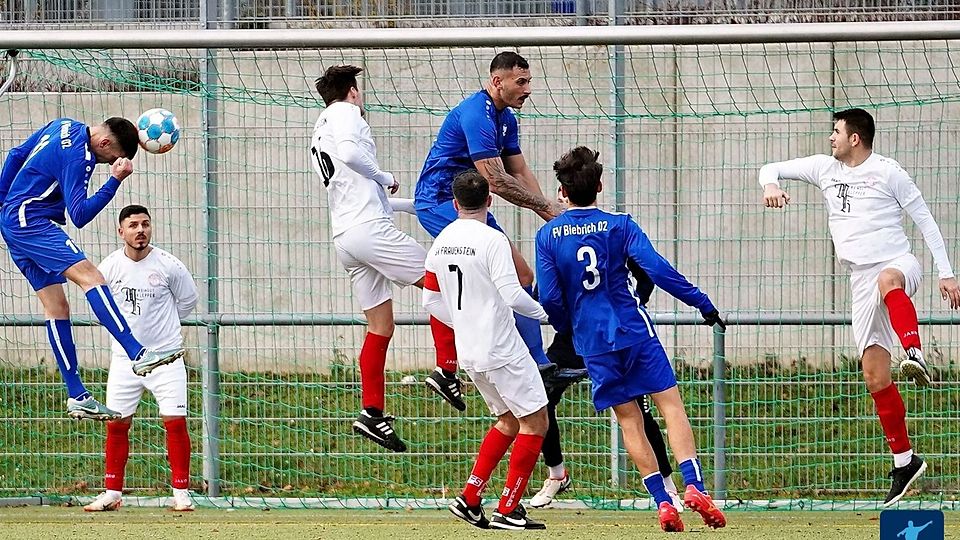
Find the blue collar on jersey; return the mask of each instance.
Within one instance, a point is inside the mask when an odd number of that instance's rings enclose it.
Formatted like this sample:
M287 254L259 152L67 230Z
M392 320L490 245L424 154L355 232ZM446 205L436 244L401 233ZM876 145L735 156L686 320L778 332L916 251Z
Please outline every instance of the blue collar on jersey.
M486 89L487 88L484 88L480 91L489 97L488 98L490 99L491 103L493 103L495 108L498 113L503 112L507 107L500 109L496 107L495 101Z

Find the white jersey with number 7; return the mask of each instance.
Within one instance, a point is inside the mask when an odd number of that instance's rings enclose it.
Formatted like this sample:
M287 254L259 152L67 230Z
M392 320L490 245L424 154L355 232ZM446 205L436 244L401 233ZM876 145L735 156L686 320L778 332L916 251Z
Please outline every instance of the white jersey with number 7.
M473 219L458 219L446 227L437 237L426 258L425 267L428 272L435 274L444 305L448 309L453 325L459 362L463 368L481 372L493 370L530 354L515 326L514 308L530 317L545 320L546 314L520 287L508 239L503 233Z

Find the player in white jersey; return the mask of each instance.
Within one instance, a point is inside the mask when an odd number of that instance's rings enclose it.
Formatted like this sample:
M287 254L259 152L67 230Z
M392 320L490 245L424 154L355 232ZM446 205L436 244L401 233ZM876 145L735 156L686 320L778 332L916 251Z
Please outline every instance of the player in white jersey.
M460 173L454 180L452 187L458 218L439 233L427 255L424 306L441 321L451 321L455 332L459 364L470 377L492 413L498 417L481 444L475 465L462 494L449 506L452 513L476 527L510 529L544 529L544 525L528 518L520 500L539 455L548 424L546 411L547 397L537 366L515 325L514 313L546 322L546 313L521 287L513 261L510 243L502 232L487 225L486 218L491 199L487 180L475 170ZM513 443L506 483L497 510L489 522L484 516L480 497L493 470Z
M355 77L363 70L355 65L330 66L316 82L317 89L326 105L315 125L311 146L313 164L327 191L334 244L339 260L350 275L354 291L367 320L368 329L360 355L362 411L353 425L354 431L390 450L402 452L407 448L392 426L394 417L384 414L385 398L385 367L387 348L395 329L392 299L392 285L423 287L425 249L411 237L397 229L392 220L392 208L384 190L397 193L399 184L392 175L379 167L370 128L364 119L363 100ZM447 325L431 323L437 350L437 365L456 360L453 332ZM465 409L458 379L455 385L435 388L458 410Z
M921 350L916 310L910 298L917 292L922 276L920 265L912 254L902 223L904 209L920 230L938 268L942 298L954 309L960 308L960 290L946 252L943 237L916 184L897 162L872 151L875 127L872 116L860 108L834 113L834 128L830 139L833 156L817 155L764 165L759 172L765 206L781 209L791 198L779 185L779 179L796 179L812 184L822 191L828 209L829 227L839 261L851 273L852 323L867 388L874 400L879 418L894 457L894 468L891 472L892 484L883 506L893 505L905 494L910 484L924 472L926 464L912 449L907 432L903 400L891 377L891 356L898 342L907 353L899 365L901 376L912 378L919 386L929 386L930 378Z
M147 209L139 205L128 205L120 211L118 232L125 246L106 257L98 267L108 283L112 296L123 315L144 346L153 350L180 350L183 344L180 321L192 313L198 301L197 287L191 274L180 260L166 251L150 245L152 230L151 218ZM131 371L125 349L114 339L107 385L107 406L121 414L121 419L107 422L105 462L105 491L85 507L84 511L108 511L120 508L125 468L129 453L129 431L144 389L152 393L157 402L166 433L167 455L171 470L172 508L178 511L192 511L194 507L187 490L189 481L190 441L186 423L187 407L187 377L183 358L158 368L144 377L138 376Z

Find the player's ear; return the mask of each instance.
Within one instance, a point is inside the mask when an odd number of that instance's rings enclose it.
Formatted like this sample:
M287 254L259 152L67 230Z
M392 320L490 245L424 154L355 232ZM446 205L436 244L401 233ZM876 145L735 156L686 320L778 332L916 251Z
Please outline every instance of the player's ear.
M603 189L603 182L600 180L598 180L597 187L597 193L601 193Z
M454 198L453 203L456 212L457 210L458 214L460 210L460 206L457 200L455 199Z
M492 195L488 195L488 196L486 200L486 205L489 209L490 206L492 206Z

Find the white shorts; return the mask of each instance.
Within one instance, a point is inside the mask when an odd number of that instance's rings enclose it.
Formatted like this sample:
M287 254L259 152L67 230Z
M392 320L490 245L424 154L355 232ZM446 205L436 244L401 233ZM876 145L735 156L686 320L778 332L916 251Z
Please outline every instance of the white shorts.
M509 411L516 417L521 418L534 413L546 406L548 402L544 385L534 360L527 356L495 369L482 372L465 369L493 415L500 416Z
M879 275L884 269L891 268L899 271L905 276L905 293L911 297L917 292L922 279L922 269L915 256L909 253L890 261L868 265L851 265L852 327L859 354L863 353L866 348L873 345L879 345L892 353L900 348L900 341L892 327L887 309L881 297L878 282Z
M150 391L158 404L160 414L164 416L187 416L187 379L185 366L181 358L170 364L159 367L143 378L133 373L131 360L125 355L113 355L108 376L106 406L120 413L124 417L131 416L136 412L144 390Z
M390 221L381 219L351 227L333 239L339 260L350 275L354 290L362 310L368 310L392 299L392 283L402 286L409 286L424 277L424 263L427 251L414 239L401 231Z

